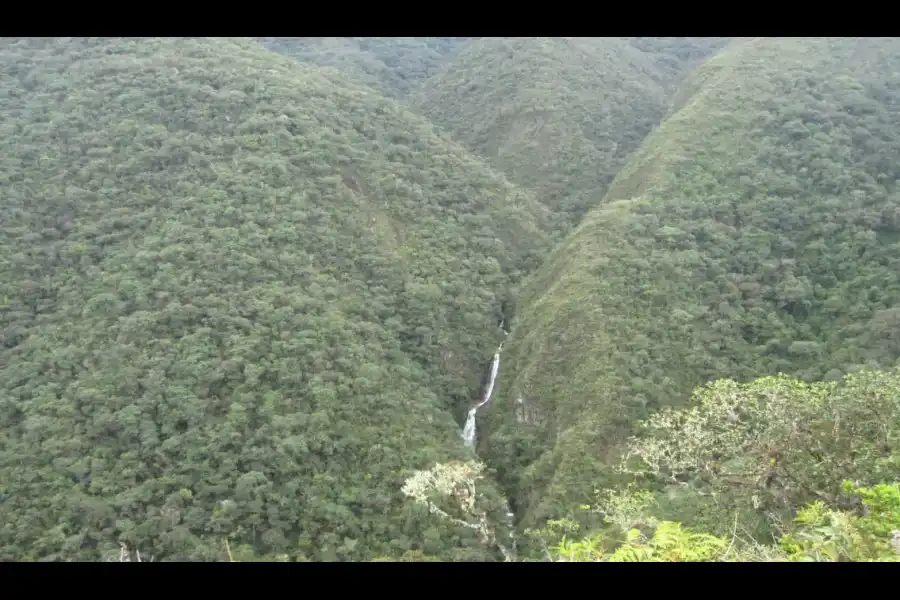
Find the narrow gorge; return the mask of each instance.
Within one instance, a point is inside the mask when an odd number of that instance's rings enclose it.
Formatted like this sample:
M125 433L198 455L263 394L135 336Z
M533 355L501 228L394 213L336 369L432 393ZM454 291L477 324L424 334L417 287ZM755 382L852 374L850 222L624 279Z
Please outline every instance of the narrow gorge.
M504 337L504 341L499 344L494 353L489 370L486 385L481 386L482 393L478 402L468 412L461 435L465 445L477 453L476 447L477 439L476 419L478 410L488 404L492 398L495 385L499 372L501 355L505 341L510 333L507 323L506 312L507 308L506 301L501 308L501 315L498 326ZM505 513L511 546L509 549L498 542L497 546L507 563L515 559L517 542L515 531L515 515L511 508L510 499L506 498Z
M487 404L491 399L495 382L499 372L500 358L504 343L502 341L494 353L491 365L487 384L480 401L468 411L466 421L461 435L466 445L471 448L474 448L476 439L476 416L478 409ZM503 330L501 326L504 336L508 335L507 331Z

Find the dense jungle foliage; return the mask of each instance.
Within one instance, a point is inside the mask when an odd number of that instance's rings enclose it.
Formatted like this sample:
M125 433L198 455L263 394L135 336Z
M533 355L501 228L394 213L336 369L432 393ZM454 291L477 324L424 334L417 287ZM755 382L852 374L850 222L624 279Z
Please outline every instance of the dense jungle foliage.
M593 503L580 506L570 518L550 519L540 528L526 528L524 559L569 562L617 562L900 561L900 485L881 482L897 480L900 469L899 436L896 424L900 419L900 370L862 371L833 382L809 384L784 376L762 378L745 384L721 379L696 390L690 405L683 409L665 408L641 424L641 433L629 439L616 470L627 476L620 485L595 489ZM474 461L444 463L414 474L402 488L405 494L450 522L464 522L481 533L485 544L509 554L484 510L460 500L460 488L469 492L461 498L478 497L486 465ZM438 499L456 506L453 512L438 507ZM696 529L670 519L674 516L689 520Z
M712 50L713 45L701 37L697 43L687 38L675 38L667 44L635 44L620 38L485 38L468 43L410 99L414 107L461 142L489 160L515 182L534 190L545 204L565 217L567 226L575 225L587 210L599 204L610 182L629 155L665 114L668 103L667 86L700 55ZM659 59L662 54L673 58L668 64Z
M491 433L487 455L507 488L514 491L521 518L531 526L589 499L592 489L618 481L609 468L637 421L666 406L683 404L694 387L723 376L742 381L783 372L807 381L832 381L858 369L892 367L900 354L896 315L900 307L900 189L900 94L900 42L892 39L784 39L751 39L730 47L688 77L673 100L675 109L618 174L602 207L592 212L529 281L519 301L519 323L505 351L496 407L484 418ZM513 406L519 397L542 421L522 422Z
M367 85L390 97L403 98L419 88L424 81L437 72L469 38L426 37L372 38L257 38L267 49L284 54L296 60L338 69L348 75L356 82Z
M628 38L628 42L648 56L653 63L662 81L669 87L680 82L685 73L715 54L734 41L733 38L719 37L697 38L673 37L662 38L652 37L636 37Z
M0 557L10 560L98 559L124 542L160 559L203 559L222 554L225 538L267 555L295 551L312 560L353 560L425 547L447 558L479 545L462 531L439 529L428 516L403 503L399 489L407 470L464 453L450 409L471 399L496 338L496 314L509 288L544 252L543 211L536 202L459 147L436 136L431 125L371 91L345 82L336 73L303 66L248 42L221 40L6 39L1 45L0 166L4 205L0 254L2 357L0 361Z
M708 562L899 561L900 545L900 40L880 38L419 38L3 39L0 51L0 561L401 561ZM491 391L490 401L477 408L474 449L460 436L465 414Z

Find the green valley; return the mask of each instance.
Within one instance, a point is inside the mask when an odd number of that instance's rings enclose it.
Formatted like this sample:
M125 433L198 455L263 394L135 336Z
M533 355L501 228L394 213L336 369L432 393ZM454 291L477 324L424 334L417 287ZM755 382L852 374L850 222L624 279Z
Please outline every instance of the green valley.
M0 560L11 562L418 562L833 562L900 561L900 41L890 38L417 38L5 38L0 44Z
M535 191L543 203L561 215L567 228L573 225L591 208L599 204L606 189L627 158L665 114L668 101L667 89L691 60L691 54L680 56L673 50L693 47L698 55L710 50L711 43L698 45L690 40L674 40L663 46L674 61L660 62L661 48L644 43L650 51L643 51L640 44L617 38L483 38L465 46L410 99L415 108L449 132L452 137L491 161L514 181Z

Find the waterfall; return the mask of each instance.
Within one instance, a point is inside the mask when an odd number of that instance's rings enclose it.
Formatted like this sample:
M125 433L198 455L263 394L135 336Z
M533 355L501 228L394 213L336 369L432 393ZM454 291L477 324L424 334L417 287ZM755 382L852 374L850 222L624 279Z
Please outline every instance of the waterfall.
M499 372L500 356L505 342L501 342L497 348L493 357L488 382L481 399L476 405L469 410L462 433L462 437L466 446L474 448L476 435L476 414L478 409L490 401L497 376ZM506 506L507 525L511 528L509 535L511 546L511 553L498 539L496 543L504 557L504 561L509 562L513 560L516 554L516 539L513 521L514 515L510 510L507 501ZM498 325L504 336L508 336L509 332L505 326L505 319L501 319Z
M463 429L462 436L465 444L470 447L474 447L476 434L476 424L475 422L477 410L482 406L489 402L499 370L500 356L503 346L502 342L495 352L492 363L487 387L480 402L470 409ZM505 336L509 334L501 327Z

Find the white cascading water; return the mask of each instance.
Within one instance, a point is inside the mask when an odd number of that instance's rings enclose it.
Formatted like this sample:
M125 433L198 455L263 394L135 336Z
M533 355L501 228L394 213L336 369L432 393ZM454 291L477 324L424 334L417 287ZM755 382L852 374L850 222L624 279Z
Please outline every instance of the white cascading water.
M495 383L499 370L500 356L504 344L502 342L496 350L493 358L487 387L480 402L470 409L462 433L462 437L466 446L474 448L476 435L476 414L478 409L490 401ZM506 562L512 561L516 553L516 541L513 522L514 515L507 506L507 524L510 528L509 536L512 544L511 552L503 545L498 542L497 544ZM501 320L499 326L505 337L510 333L504 328L505 320Z
M467 419L463 428L462 437L466 446L474 447L476 435L476 424L475 422L477 410L490 401L495 382L499 371L500 356L503 346L502 342L498 347L494 355L491 367L488 384L485 390L482 400L468 411ZM503 328L504 322L500 321L500 327L505 336L509 333Z

